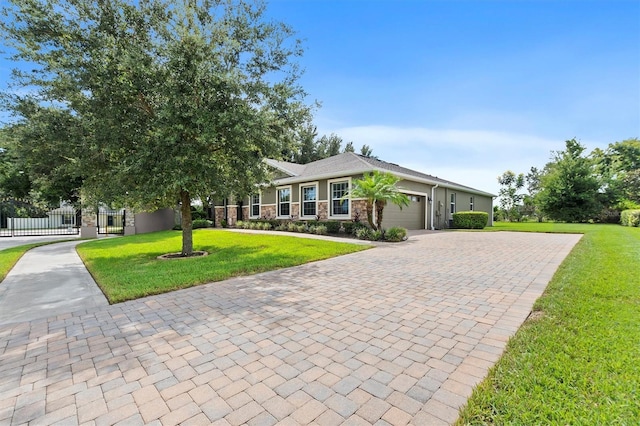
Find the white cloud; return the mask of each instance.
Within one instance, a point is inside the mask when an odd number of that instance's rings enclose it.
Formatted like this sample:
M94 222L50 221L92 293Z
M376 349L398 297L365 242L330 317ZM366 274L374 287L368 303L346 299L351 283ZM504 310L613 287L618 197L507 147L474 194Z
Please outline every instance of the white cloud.
M527 134L487 130L436 129L421 127L399 127L373 125L328 129L319 129L321 134L334 132L347 141L353 141L356 148L364 144L371 146L374 154L383 160L482 190L497 194L499 187L496 177L508 169L518 173L525 173L533 166L541 168L549 161L552 150L562 150L564 146L563 138L553 139Z

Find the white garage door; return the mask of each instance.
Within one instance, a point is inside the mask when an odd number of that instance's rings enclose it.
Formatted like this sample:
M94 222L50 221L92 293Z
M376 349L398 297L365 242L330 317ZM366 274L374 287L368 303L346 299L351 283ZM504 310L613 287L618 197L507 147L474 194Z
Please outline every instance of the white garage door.
M382 227L386 229L395 226L400 226L410 230L424 229L425 219L425 196L420 196L408 195L411 200L409 206L402 207L402 211L398 206L390 203L384 208Z

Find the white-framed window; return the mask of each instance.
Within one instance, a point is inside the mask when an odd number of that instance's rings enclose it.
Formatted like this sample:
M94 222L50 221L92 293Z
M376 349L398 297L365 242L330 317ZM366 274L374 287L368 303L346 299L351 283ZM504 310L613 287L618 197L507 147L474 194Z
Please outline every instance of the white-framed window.
M314 217L314 219L317 214L317 210L318 190L317 184L313 183L315 184L301 186L300 189L301 194L300 197L302 205L301 208L301 217Z
M348 180L338 180L329 182L330 210L329 215L332 217L348 217L350 214L350 204L348 199L342 199L349 191L350 181Z
M451 193L450 196L450 213L452 214L456 212L456 195L455 193Z
M62 216L62 224L65 225L73 225L74 223L74 215L70 213L63 213Z
M278 211L277 213L278 217L291 217L291 187L286 187L278 188L277 193L277 197Z
M260 194L254 194L250 196L250 217L259 217L260 215Z
M469 209L470 211L474 211L474 196L470 196L470 205Z

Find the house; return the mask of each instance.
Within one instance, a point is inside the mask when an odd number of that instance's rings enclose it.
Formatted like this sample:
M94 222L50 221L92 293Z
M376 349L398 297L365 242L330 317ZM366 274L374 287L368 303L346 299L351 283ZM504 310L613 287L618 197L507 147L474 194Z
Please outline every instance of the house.
M346 221L355 220L366 221L365 199L343 199L351 188L354 180L362 177L364 173L375 171L390 172L400 178L398 189L409 196L410 205L401 209L390 203L384 209L383 227L401 226L411 230L426 229L440 229L449 227L453 212L462 211L483 211L489 214L491 226L493 194L376 159L348 152L303 165L270 159L265 161L274 171L272 185L236 203L219 203L215 206L216 224L220 224L224 218L231 226L238 220L262 219L305 220L333 220Z

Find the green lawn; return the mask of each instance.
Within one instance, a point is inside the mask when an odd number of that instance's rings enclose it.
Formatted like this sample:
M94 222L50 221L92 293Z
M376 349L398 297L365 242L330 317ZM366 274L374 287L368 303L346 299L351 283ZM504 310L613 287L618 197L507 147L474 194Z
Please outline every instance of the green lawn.
M493 230L545 232L579 232L585 235L559 268L544 294L535 304L536 319L529 319L509 342L505 353L483 382L478 387L461 413L458 424L508 424L525 425L542 424L625 425L640 424L640 229L611 225L583 225L547 223L527 223L519 224L497 223Z
M284 236L247 234L208 229L194 230L194 249L209 251L209 256L167 260L156 260L157 255L181 251L181 231L168 231L87 242L79 245L76 249L89 270L111 303L115 303L210 282L223 280L235 276L252 274L280 268L288 267L363 250L369 246Z

